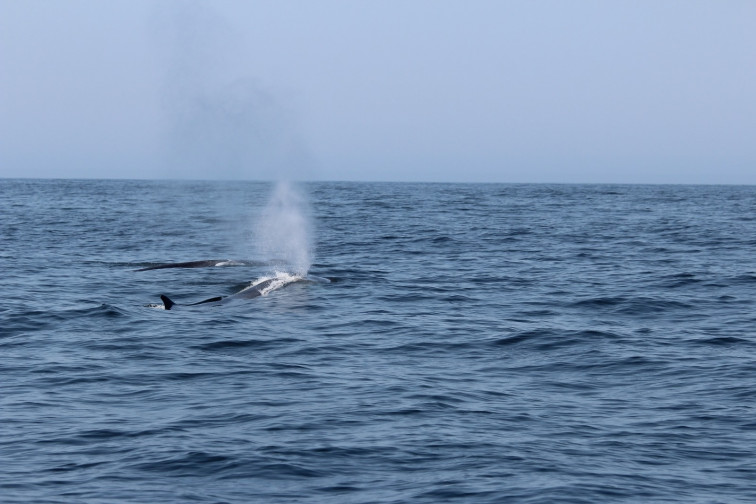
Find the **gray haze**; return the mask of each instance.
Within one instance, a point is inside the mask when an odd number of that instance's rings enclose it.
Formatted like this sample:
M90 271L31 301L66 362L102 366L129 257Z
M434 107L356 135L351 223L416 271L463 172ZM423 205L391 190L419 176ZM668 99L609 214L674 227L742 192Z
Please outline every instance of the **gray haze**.
M756 183L756 3L750 0L580 1L381 1L211 1L69 0L65 2L0 0L0 177L72 177L444 181L553 182Z

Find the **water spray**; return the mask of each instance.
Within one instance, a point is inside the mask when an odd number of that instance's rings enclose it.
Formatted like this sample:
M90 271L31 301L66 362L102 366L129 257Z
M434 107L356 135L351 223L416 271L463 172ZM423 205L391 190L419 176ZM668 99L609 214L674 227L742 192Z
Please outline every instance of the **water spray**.
M274 187L269 200L260 217L257 227L257 243L260 256L272 260L276 272L284 272L303 277L307 276L312 260L312 244L311 237L312 221L309 216L309 206L303 193L294 185L288 182L278 182Z

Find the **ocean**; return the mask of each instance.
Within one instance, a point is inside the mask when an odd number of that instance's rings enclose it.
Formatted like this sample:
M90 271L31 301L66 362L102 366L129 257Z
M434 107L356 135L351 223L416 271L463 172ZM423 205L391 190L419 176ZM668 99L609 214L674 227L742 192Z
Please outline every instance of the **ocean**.
M0 503L39 503L439 503L756 502L756 186L305 183L297 185L248 182L0 179L2 294L0 309ZM248 298L252 283L263 281L268 288ZM161 294L177 304L166 311Z

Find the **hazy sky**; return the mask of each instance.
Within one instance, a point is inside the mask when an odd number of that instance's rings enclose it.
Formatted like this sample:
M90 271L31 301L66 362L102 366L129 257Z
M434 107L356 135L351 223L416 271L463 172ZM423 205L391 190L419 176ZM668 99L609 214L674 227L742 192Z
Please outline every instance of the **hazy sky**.
M286 1L0 0L0 177L46 177L255 179L537 182L756 183L756 0L516 0Z

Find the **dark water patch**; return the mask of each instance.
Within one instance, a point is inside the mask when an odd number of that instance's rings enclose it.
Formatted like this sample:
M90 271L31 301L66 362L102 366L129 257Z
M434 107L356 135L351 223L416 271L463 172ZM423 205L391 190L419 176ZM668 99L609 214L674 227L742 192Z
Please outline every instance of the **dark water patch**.
M11 338L19 336L28 335L42 330L50 326L52 322L45 320L46 316L42 315L42 312L28 312L24 313L13 313L4 315L0 321L4 327L0 334L0 340L5 344L11 344L11 342L4 342L3 338Z
M61 378L57 375L46 379L39 380L36 382L40 385L44 385L62 387L81 384L93 384L97 383L108 382L112 380L111 377L100 375L80 376Z
M451 295L440 298L441 301L449 303L457 303L468 304L477 300L473 297L456 294L454 295Z
M223 340L191 346L192 348L209 351L232 350L239 349L262 350L284 346L298 344L300 340L293 338L284 338L277 340Z
M618 308L617 312L621 314L632 315L637 315L652 314L673 311L687 311L693 309L692 304L665 299L659 299L640 297L629 300Z
M616 359L603 359L578 365L583 369L592 373L605 373L614 372L624 375L642 372L647 372L651 371L659 373L668 367L667 362L660 359L654 359L639 355L634 355Z
M581 300L573 303L573 307L584 308L595 308L614 307L627 302L627 298L623 297L597 297Z
M302 478L315 478L329 476L328 472L323 470L292 463L288 463L274 462L276 463L259 464L255 464L252 471L247 470L241 475L222 476L223 479L244 477L248 477L252 474L261 479L275 480L292 480L296 481Z
M87 463L66 463L59 466L53 467L46 470L48 472L69 472L74 471L76 472L93 468L103 465L103 462L91 462Z
M638 316L659 314L672 311L676 311L683 312L692 310L693 306L689 303L661 298L654 298L641 296L635 297L618 296L608 297L600 297L585 299L572 303L572 307L586 310L590 309L595 310L607 311L623 315L634 315Z
M531 348L538 351L545 351L578 345L593 345L608 342L616 342L622 339L618 335L608 332L593 330L561 330L544 328L540 329L523 331L509 336L492 340L490 344L496 347L516 346L520 348Z
M426 342L418 342L406 343L395 346L383 347L377 349L377 351L390 354L394 353L405 356L413 354L447 356L451 352L457 352L464 353L470 351L476 350L477 345L474 341L469 342L424 341Z
M127 312L117 307L110 305L93 303L89 306L82 308L60 308L47 306L43 309L37 308L40 303L33 303L29 302L27 307L18 310L6 311L0 320L4 329L0 334L0 338L35 333L45 329L50 329L58 327L65 323L78 319L95 319L127 316Z
M160 374L160 379L163 380L179 381L183 382L185 381L204 380L215 377L220 373L214 372L176 372L172 373L166 373ZM223 376L227 376L228 373L221 373Z
M684 287L694 285L702 282L703 280L696 277L696 275L692 273L681 273L677 274L666 276L659 279L659 286L663 288L671 288L671 289Z
M696 339L688 340L689 343L700 345L715 346L732 346L755 345L754 341L748 339L731 336L721 336L717 337L699 338Z
M84 441L97 441L125 437L129 438L132 437L139 437L147 434L144 432L132 432L120 430L108 429L94 429L82 432L77 435L77 439Z
M133 465L132 469L145 472L169 474L175 477L206 477L215 475L238 466L238 463L234 457L224 455L208 453L200 451L194 451L172 457L151 462L145 462Z
M730 280L729 280L728 284L737 285L747 285L751 284L756 283L756 273L750 272L736 276Z
M421 303L424 301L428 301L436 298L434 296L429 294L417 293L395 293L397 294L382 296L378 296L377 299L383 302L408 303Z

